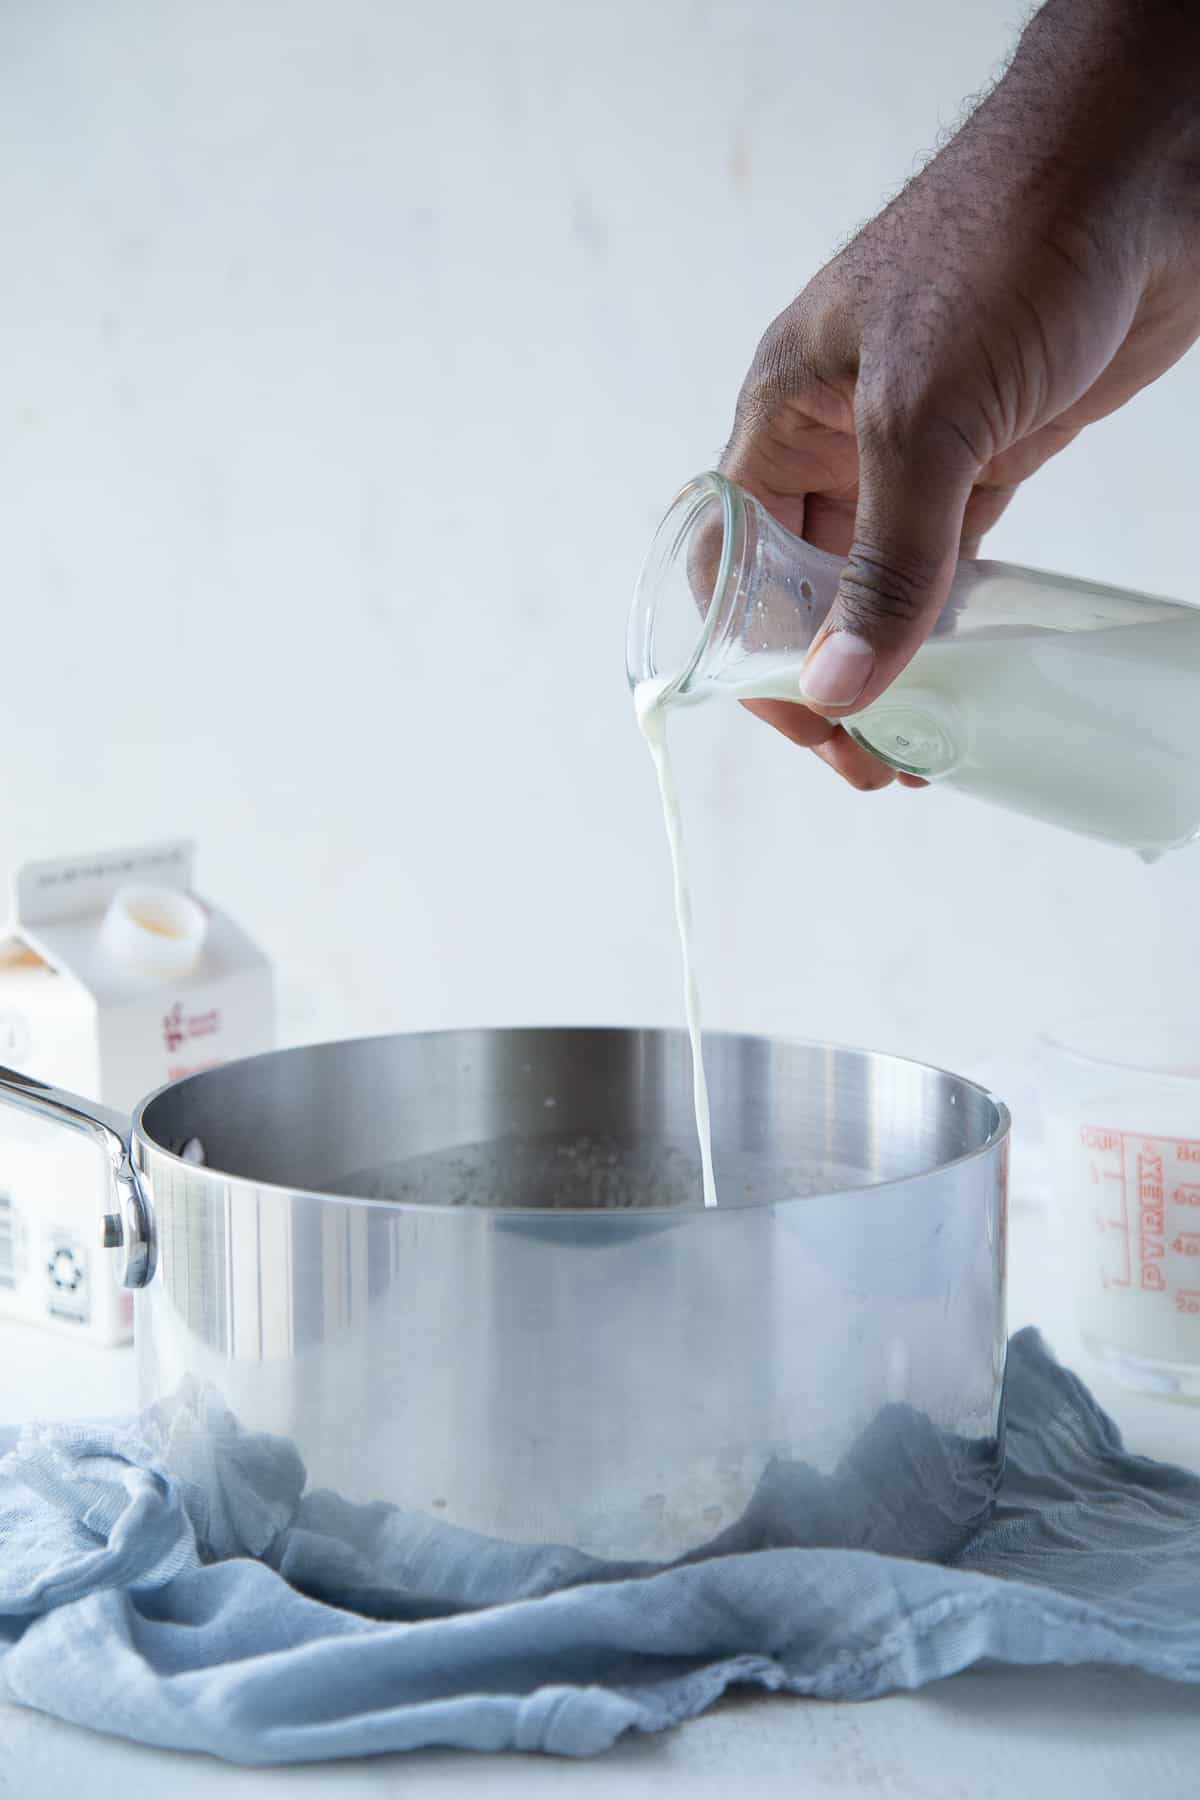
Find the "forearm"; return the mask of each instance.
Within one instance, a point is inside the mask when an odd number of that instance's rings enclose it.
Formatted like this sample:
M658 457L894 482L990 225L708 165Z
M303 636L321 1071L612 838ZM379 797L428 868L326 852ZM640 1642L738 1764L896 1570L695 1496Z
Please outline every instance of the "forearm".
M1129 187L1146 203L1177 205L1194 218L1200 211L1200 0L1047 0L1024 30L1008 71L986 103L1027 146L1074 164L1083 180L1096 177L1111 189Z

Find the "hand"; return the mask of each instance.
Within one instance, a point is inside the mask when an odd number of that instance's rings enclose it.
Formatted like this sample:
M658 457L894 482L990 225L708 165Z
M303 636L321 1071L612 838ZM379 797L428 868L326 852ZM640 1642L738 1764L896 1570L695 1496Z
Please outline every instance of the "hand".
M1115 410L1174 363L1200 333L1200 115L1192 99L1200 79L1200 8L1144 0L1052 0L1027 28L1007 73L948 145L811 283L765 334L742 390L722 470L757 496L789 528L848 559L834 607L808 659L804 705L774 701L748 703L754 712L820 756L859 789L885 786L894 773L851 739L835 721L873 701L919 649L945 601L958 555L972 556L1020 483L1089 423Z

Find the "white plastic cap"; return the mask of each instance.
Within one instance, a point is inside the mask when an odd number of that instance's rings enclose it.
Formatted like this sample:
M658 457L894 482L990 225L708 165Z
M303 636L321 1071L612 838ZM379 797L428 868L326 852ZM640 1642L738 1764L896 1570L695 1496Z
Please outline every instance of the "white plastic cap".
M112 897L101 926L101 943L108 956L121 964L153 976L168 978L184 975L194 967L203 947L208 925L207 915L196 901L180 890L147 884L125 885Z

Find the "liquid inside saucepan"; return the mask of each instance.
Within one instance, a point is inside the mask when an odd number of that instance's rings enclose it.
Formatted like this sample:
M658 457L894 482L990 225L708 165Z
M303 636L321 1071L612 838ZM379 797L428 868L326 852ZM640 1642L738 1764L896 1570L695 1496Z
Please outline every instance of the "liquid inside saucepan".
M699 1196L696 1150L646 1139L566 1132L558 1135L504 1138L450 1148L366 1168L324 1185L325 1191L342 1196L433 1206L483 1206L496 1208L589 1211L695 1208ZM763 1154L736 1152L722 1157L722 1196L729 1206L752 1205L852 1188L871 1181L868 1171L848 1165L791 1168Z

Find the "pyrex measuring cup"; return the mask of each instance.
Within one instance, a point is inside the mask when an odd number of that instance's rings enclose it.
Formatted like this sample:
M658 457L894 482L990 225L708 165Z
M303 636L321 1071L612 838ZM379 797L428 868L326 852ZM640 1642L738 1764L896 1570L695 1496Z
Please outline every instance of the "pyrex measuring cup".
M1187 842L1200 831L1200 608L999 562L961 562L949 598L929 640L884 696L846 723L855 738L894 768L948 784L998 804L1152 856ZM756 499L715 473L698 476L682 490L659 527L639 579L628 629L627 666L631 683L657 679L672 702L711 695L799 700L803 661L834 599L842 562L783 529Z
M1038 1040L1038 1068L1048 1151L1083 1342L1127 1385L1181 1399L1200 1400L1200 1031L1186 1019L1162 1017L1099 1019Z

